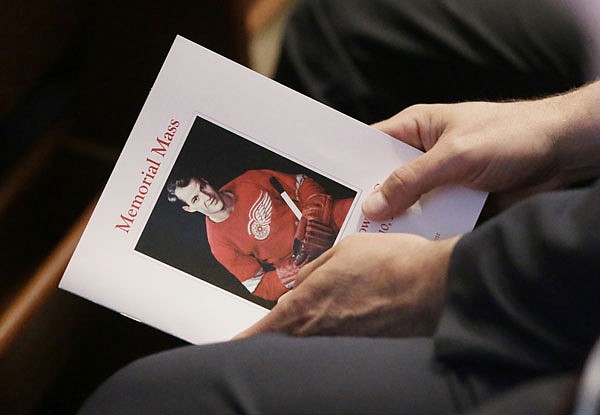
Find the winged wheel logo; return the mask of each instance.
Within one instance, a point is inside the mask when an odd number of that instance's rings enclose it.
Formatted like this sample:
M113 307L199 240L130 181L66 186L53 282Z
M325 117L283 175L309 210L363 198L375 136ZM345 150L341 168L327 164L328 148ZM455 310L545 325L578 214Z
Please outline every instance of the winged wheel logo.
M260 195L249 211L248 234L253 235L255 239L261 241L266 239L270 233L270 226L272 210L272 203L269 194L265 191L261 191Z

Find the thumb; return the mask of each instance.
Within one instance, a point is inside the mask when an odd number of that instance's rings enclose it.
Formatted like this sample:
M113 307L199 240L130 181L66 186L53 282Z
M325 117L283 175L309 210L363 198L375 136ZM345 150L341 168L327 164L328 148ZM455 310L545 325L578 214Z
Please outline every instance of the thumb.
M401 112L392 117L373 124L371 126L395 138L423 151L424 149L420 134L424 131L418 118L410 116L411 115L406 113L409 112L410 108Z
M394 170L383 183L376 188L364 201L362 207L363 212L369 219L380 220L388 219L402 212L418 201L421 196L439 186L453 181L457 172L449 168L451 163L444 153L434 146L431 150Z

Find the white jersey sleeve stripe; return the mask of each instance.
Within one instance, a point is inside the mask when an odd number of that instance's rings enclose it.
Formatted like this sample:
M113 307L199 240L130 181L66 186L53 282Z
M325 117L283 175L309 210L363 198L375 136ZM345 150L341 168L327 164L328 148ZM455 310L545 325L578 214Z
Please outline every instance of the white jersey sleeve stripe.
M261 281L263 276L264 276L264 271L262 271L258 273L257 272L256 276L242 282L242 283L246 288L246 289L252 293L255 291L258 285Z
M299 190L306 177L304 174L299 174L297 175L296 176L296 186L295 193L296 199L299 199Z

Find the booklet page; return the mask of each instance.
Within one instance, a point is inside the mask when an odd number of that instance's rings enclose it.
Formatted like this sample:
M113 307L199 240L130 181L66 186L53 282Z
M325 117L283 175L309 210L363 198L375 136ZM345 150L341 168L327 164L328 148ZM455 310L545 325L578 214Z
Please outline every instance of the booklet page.
M378 222L366 220L359 209L366 195L396 167L419 155L419 151L373 128L336 111L183 38L177 36L66 271L59 287L195 344L227 340L265 315L282 293L293 286L293 273L315 254L314 247L326 247L355 232L399 232L416 233L430 239L440 239L472 230L487 195L457 186L436 189L401 216Z

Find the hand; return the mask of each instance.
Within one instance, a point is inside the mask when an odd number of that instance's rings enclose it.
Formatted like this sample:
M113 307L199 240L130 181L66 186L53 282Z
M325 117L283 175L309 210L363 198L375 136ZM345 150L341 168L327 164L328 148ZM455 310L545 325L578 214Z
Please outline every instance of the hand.
M294 289L282 296L276 306L260 321L235 337L240 338L265 332L278 331L300 336L321 335L417 336L432 334L437 324L443 304L445 281L450 255L458 237L442 241L431 241L418 236L406 234L355 234L348 237L299 271Z
M332 227L324 223L303 216L300 220L295 234L293 246L293 252L294 264L299 267L303 266L317 257L332 246L335 240L337 233Z
M324 194L312 194L304 203L302 209L302 216L297 227L294 238L293 251L296 266L303 266L317 257L332 246L337 235L337 231L332 227L332 215L333 201L331 196Z
M295 264L293 258L290 258L286 264L278 267L275 270L280 281L285 288L290 289L294 286L297 274L300 268Z
M441 185L456 184L491 192L502 192L516 199L538 191L555 189L592 176L593 169L597 175L598 157L598 121L589 108L596 108L600 93L600 83L571 93L541 100L500 103L477 102L443 105L418 105L408 108L389 119L373 126L426 152L421 156L395 170L366 200L362 207L365 215L373 219L385 219L401 212L417 201L421 195ZM588 159L595 154L596 159Z

